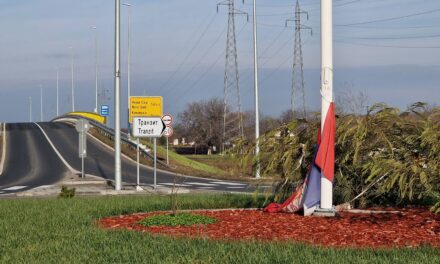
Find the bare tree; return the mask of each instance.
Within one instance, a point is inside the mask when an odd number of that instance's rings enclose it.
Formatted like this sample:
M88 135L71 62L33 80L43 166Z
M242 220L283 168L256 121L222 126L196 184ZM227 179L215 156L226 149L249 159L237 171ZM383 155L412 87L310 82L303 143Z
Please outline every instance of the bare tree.
M364 91L358 91L358 92L354 90L354 85L351 83L345 82L343 86L344 86L343 90L339 92L338 96L336 98L336 103L337 111L341 114L350 114L361 115L366 113L370 100L366 92Z
M197 144L220 147L221 146L223 129L223 111L224 106L223 101L217 98L214 98L207 101L194 102L187 105L184 111L179 114L177 127L179 127L179 134L191 141L195 141Z

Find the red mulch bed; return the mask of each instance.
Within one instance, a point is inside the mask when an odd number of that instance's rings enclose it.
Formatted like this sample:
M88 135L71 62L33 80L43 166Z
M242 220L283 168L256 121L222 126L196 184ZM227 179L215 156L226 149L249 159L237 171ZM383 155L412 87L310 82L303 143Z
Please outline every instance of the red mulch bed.
M217 219L216 223L202 226L152 227L146 227L136 223L147 217L159 214L163 214L166 212L155 212L112 217L100 219L97 225L106 229L125 229L177 237L207 238L216 240L239 241L249 240L268 241L292 241L329 247L378 248L416 247L425 245L435 247L440 247L440 215L433 214L427 209L402 209L400 213L372 214L357 214L345 212L334 218L305 217L300 215L283 213L270 214L255 210L233 210L193 211L193 213L209 216Z

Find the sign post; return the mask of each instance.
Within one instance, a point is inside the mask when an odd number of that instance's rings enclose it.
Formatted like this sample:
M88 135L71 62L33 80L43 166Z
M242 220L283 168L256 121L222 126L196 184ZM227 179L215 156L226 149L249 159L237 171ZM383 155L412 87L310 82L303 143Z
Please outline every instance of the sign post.
M76 129L79 133L79 156L81 159L82 166L81 173L81 177L85 179L84 166L84 160L87 156L87 133L90 128L90 125L88 121L84 119L79 119L81 120L78 120L75 126Z
M157 188L157 170L156 165L157 161L156 150L156 138L161 136L166 126L165 125L160 117L163 115L163 99L159 96L131 96L129 100L130 104L129 117L129 128L131 128L132 134L133 137L137 138L137 185L136 190L142 190L140 186L140 177L139 146L140 142L139 138L154 138L154 188Z
M140 140L141 139L137 138L137 184L136 189L137 191L141 191L143 189L140 186L140 159L139 154L140 156L139 149Z
M157 138L162 136L166 128L166 127L163 121L160 117L134 117L133 120L132 131L132 135L137 138L153 138L154 146L154 188L158 187L157 186L157 157L156 152Z
M166 128L163 134L166 138L166 160L168 166L169 164L169 137L171 137L173 133L173 130L171 126L173 123L173 119L172 115L168 114L167 114L162 117L163 124L164 123L166 126Z

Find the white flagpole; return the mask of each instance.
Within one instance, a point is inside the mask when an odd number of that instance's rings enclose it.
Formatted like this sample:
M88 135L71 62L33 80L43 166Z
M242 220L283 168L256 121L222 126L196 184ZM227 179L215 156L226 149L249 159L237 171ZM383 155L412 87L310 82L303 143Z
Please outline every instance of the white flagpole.
M321 44L322 54L321 89L321 99L322 103L321 116L321 132L323 129L328 109L333 99L333 50L332 43L333 45L332 32L332 0L321 0ZM320 209L327 210L332 210L333 183L324 177L321 177L321 196Z

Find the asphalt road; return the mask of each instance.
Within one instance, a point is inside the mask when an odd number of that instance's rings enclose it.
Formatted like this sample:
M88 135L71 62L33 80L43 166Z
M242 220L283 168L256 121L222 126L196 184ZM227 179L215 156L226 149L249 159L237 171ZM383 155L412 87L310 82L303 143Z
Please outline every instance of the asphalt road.
M33 123L18 123L14 124L6 124L6 154L3 173L0 176L0 195L26 190L40 186L53 184L64 178L69 172L48 142L39 128Z
M76 170L81 172L81 160L78 156L78 133L73 126L64 123L54 122L48 123L39 123L54 145L68 164ZM85 173L101 177L110 180L114 180L114 150L107 147L88 135L87 142L87 157L85 160ZM253 191L254 188L245 183L190 177L178 177L178 181L183 188L198 190L210 190L230 192L246 192ZM122 156L121 168L122 166L122 179L123 183L136 184L136 163ZM169 187L173 185L177 176L171 173L157 171L157 185ZM140 184L153 185L153 169L141 166L140 173ZM52 167L49 162L46 165Z

